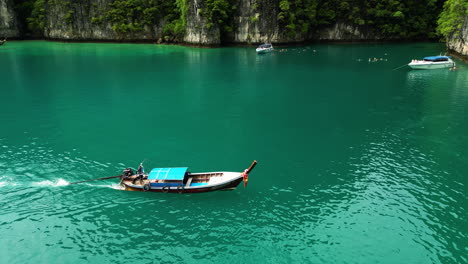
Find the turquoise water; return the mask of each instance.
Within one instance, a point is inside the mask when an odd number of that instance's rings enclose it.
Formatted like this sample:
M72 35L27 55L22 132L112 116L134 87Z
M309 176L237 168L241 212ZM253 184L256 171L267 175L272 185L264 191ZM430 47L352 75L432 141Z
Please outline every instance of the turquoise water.
M281 47L271 54L257 56L253 48L202 49L176 46L121 44L84 44L10 41L0 48L0 95L2 99L0 142L0 254L2 263L371 263L466 263L468 244L467 202L468 142L468 65L456 59L458 70L412 71L406 68L394 69L414 59L443 52L445 46L437 43L313 45L301 47ZM255 158L260 163L251 174L247 189L241 185L234 191L187 195L155 194L120 191L116 179L66 186L67 182L117 175L127 166L135 167L146 158L145 167L188 166L192 172L213 171L243 171Z

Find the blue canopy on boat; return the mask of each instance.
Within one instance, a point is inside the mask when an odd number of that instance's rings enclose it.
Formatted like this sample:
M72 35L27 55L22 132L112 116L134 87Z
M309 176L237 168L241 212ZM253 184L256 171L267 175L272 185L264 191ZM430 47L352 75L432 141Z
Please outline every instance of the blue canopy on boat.
M179 168L156 168L152 169L148 176L148 180L183 180L186 172L188 168L186 167L181 167Z
M451 57L447 56L430 56L428 57L424 57L424 60L433 61L447 59Z

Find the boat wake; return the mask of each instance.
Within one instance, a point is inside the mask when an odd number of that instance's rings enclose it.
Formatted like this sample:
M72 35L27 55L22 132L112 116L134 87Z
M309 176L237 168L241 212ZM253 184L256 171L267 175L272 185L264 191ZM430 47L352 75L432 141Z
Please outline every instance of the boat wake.
M54 181L47 180L33 183L33 186L43 186L54 187L58 187L62 186L69 185L69 182L63 179L59 178L58 180Z
M103 184L99 185L93 184L84 184L87 186L96 187L105 188L109 188L117 190L122 190L126 189L119 184L115 183L113 184L109 184L105 185Z
M122 185L118 184L113 184L109 186L106 186L116 190L125 190L125 189Z
M59 178L58 180L54 181L48 180L32 183L33 186L48 187L58 187L65 186L70 184L71 183L63 179ZM95 184L85 183L81 185L84 185L92 187L105 188L109 188L117 190L123 190L124 188L118 184ZM0 187L2 187L3 182L0 182Z
M0 188L4 187L13 186L17 186L18 184L18 182L13 181L8 177L0 176Z
M57 187L66 186L70 184L71 183L63 179L60 178L54 181L48 180L47 180L36 182L31 183L32 186L39 187ZM104 185L104 184L99 185L93 184L81 184L92 187L109 188L117 190L124 190L124 188L119 184L116 183L112 184L108 184ZM10 186L16 186L19 184L17 183L6 181L0 181L0 188Z

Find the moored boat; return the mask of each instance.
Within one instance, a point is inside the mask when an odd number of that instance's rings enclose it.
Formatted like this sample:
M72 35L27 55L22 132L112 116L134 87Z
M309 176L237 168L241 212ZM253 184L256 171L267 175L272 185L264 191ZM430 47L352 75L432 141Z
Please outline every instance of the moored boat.
M195 193L208 192L220 190L233 190L243 181L246 187L248 180L248 175L258 162L254 161L249 168L241 172L225 172L227 171L194 173L189 172L187 167L167 168L155 168L151 170L149 174L144 174L141 165L136 173L127 168L124 172L120 183L126 190L131 191L159 192L168 193Z
M426 57L421 60L413 60L407 65L413 69L435 69L446 68L455 66L455 64L452 59L448 56L429 56L431 57Z
M273 45L269 43L268 43L260 45L257 49L256 47L256 50L257 54L261 54L268 53L274 50Z

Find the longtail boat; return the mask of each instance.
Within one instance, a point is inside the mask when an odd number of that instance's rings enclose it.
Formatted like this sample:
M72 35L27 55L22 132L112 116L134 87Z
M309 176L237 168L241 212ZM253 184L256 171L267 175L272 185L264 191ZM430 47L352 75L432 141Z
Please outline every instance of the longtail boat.
M195 193L208 192L222 190L233 190L243 181L245 187L248 182L248 175L253 169L258 161L253 161L249 168L241 172L227 172L223 171L217 172L211 172L193 173L189 172L187 167L165 168L155 168L151 170L149 174L145 174L141 164L136 173L129 168L125 169L121 177L120 183L126 190L131 191L157 192L170 193Z

